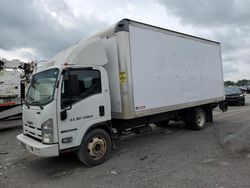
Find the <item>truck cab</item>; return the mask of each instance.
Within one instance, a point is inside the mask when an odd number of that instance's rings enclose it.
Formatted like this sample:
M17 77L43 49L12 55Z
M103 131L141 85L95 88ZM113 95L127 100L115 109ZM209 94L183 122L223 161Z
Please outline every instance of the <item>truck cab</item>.
M65 152L74 151L78 151L79 159L85 164L90 166L98 164L103 161L111 149L111 128L109 123L111 119L111 108L108 78L106 70L100 65L92 65L88 66L76 65L69 65L66 63L61 66L53 66L48 68L33 75L26 93L23 108L23 133L17 136L18 140L23 147L35 155L47 157L57 156Z

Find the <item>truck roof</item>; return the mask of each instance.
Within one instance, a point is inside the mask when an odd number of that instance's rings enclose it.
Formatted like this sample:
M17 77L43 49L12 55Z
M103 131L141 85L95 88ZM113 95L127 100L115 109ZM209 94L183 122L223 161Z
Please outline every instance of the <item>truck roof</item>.
M219 44L221 43L213 40L203 38L196 36L183 33L177 31L171 30L164 28L148 24L141 22L136 21L129 19L125 18L121 20L115 25L115 32L124 31L129 31L129 24L137 26L142 27L153 30L157 30L161 32L174 33L178 35L186 36L186 37L200 40L214 43Z
M89 37L85 38L81 40L76 44L62 51L57 54L52 58L50 60L44 68L52 66L61 66L66 62L70 63L71 62L75 59L76 52L85 48L86 53L85 54L86 58L84 59L88 60L92 58L95 60L93 64L96 65L103 65L107 62L107 58L105 56L105 50L100 44L100 39L119 32L124 31L129 32L129 25L130 25L155 31L165 33L169 35L173 35L178 37L187 38L191 40L195 40L201 42L207 42L205 43L220 45L220 43L218 42L206 39L175 31L155 26L136 21L128 19L125 18L101 31L96 33L93 35ZM98 50L99 54L99 59L96 54L91 54L91 49L94 50L92 49ZM102 58L106 60L102 63Z

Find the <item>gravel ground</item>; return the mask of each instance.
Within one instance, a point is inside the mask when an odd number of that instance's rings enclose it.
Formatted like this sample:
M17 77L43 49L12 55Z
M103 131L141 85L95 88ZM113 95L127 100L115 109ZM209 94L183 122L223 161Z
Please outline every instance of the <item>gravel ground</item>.
M132 135L124 137L117 142L117 150L113 151L110 159L105 163L95 167L87 168L80 163L74 154L69 154L64 156L51 158L40 158L25 151L17 144L16 136L22 132L20 120L14 120L0 123L0 187L96 187L137 187L135 188L146 187L213 187L223 188L232 187L250 187L250 97L248 94L246 106L239 107L237 106L229 107L229 111L223 114L215 109L214 116L214 123L210 124L202 131L194 131L186 130L181 122L176 123L172 123L168 129L155 127L151 133L139 135Z

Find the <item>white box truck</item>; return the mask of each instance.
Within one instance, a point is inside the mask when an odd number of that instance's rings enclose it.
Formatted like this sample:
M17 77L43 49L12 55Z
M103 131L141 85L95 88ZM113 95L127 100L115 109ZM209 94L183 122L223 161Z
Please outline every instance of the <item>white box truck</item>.
M23 134L18 135L17 138L21 145L33 154L46 157L55 156L71 151L75 151L80 161L89 166L100 164L107 159L114 143L114 139L129 132L136 133L148 129L151 123L162 126L167 125L170 120L184 120L187 126L193 129L202 129L206 123L213 121L212 110L218 103L222 110L226 110L224 103L224 89L220 43L137 22L128 19L124 19L105 30L96 34L61 52L51 59L47 68L33 75L30 85L26 94L23 106ZM22 97L25 95L22 89Z

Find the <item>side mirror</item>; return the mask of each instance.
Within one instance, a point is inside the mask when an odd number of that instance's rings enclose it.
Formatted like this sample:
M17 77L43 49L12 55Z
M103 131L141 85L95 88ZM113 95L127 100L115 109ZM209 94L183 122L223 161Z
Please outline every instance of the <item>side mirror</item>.
M60 117L62 121L66 119L67 119L67 110L63 110L62 112L61 110Z
M21 97L20 95L21 99L21 105L22 103L22 102L25 98L25 83L22 81L21 80L20 86L21 88L20 89L20 93Z
M71 75L69 71L67 69L64 73L64 74L68 74L68 80L66 79L64 83L66 85L64 85L66 90L65 91L66 96L68 96L69 98L66 97L66 99L63 106L67 108L65 108L63 109L60 114L60 117L62 121L66 119L67 119L67 111L71 109L72 108L73 98L78 96L79 94L79 84L78 75L74 74Z
M62 121L66 119L67 119L67 111L71 109L72 107L72 105L69 106L65 109L62 111L61 110L60 117Z

